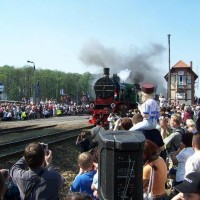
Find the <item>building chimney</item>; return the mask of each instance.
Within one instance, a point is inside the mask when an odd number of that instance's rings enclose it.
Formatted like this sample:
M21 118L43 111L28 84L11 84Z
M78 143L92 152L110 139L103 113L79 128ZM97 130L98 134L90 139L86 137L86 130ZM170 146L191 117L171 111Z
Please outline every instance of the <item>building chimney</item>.
M109 77L109 70L111 69L107 68L104 68L104 75L103 73L104 77Z
M190 66L192 70L193 65L192 61L190 61Z

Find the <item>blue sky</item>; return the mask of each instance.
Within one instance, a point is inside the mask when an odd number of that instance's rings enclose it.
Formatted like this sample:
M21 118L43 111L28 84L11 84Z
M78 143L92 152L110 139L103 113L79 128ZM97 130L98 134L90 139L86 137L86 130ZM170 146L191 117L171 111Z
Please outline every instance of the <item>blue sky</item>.
M125 67L129 64L125 60L138 55L146 55L151 51L155 44L160 46L155 56L151 54L145 61L153 69L158 68L162 77L168 72L168 41L167 34L171 34L171 67L181 59L188 64L193 60L194 71L199 75L197 68L200 64L199 51L200 53L199 39L200 31L199 24L200 14L199 10L200 6L200 0L195 0L191 1L187 0L0 0L0 67L6 64L21 67L27 65L27 60L35 61L36 68L45 69L55 69L66 72L72 72L83 73L87 71L93 73L100 72L101 68L96 62L87 61L92 57L101 57L100 60L106 60L104 64L112 66L115 72L114 65Z

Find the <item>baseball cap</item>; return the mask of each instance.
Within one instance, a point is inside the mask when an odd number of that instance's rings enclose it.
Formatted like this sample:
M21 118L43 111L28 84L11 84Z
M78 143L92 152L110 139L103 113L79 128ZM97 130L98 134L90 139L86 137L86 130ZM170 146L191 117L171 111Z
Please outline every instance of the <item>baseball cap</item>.
M200 192L200 173L198 172L193 172L187 175L182 183L176 186L175 185L175 189L179 191L179 192L186 193L193 193Z

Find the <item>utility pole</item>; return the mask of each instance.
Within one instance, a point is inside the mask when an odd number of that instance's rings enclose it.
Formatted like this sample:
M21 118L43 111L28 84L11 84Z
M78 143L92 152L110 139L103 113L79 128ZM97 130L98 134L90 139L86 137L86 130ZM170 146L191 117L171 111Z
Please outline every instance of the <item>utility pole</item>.
M33 71L34 75L34 79L33 92L34 90L33 95L33 103L36 103L36 92L37 94L36 89L37 86L36 81L36 76L35 78L36 74L36 71L35 73L36 68L35 67L35 63L32 61L28 60L27 63L32 63L33 64L33 68L34 72Z
M170 61L170 36L172 35L168 34L167 37L168 35L168 47L169 53L168 51L169 55L168 53L169 58L168 56L168 62L169 66L167 67L169 67L168 72L168 100L172 99L171 98L171 77L170 70L171 66Z

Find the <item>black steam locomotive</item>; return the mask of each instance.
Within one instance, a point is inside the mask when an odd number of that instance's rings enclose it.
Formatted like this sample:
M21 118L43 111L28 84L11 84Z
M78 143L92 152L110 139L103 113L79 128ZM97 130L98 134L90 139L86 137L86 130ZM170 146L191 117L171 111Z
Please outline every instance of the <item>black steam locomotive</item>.
M110 113L113 112L117 113L121 116L123 116L129 111L127 110L133 109L137 107L137 102L139 97L138 95L138 91L140 91L140 85L136 84L120 83L120 79L118 75L113 73L113 77L109 78L109 68L104 68L104 73L103 77L97 80L94 86L94 88L96 99L92 102L90 104L90 111L92 115L92 118L88 121L92 124L95 124L96 120L100 119L104 125L108 125L108 123L107 119Z

